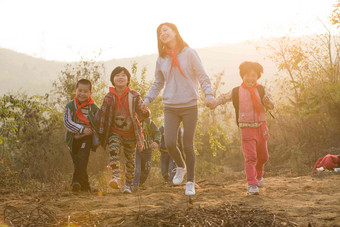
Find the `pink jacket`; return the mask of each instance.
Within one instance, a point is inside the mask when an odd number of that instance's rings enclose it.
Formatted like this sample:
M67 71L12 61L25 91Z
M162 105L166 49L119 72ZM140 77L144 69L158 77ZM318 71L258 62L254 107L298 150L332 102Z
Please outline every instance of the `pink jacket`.
M261 111L259 115L259 117L253 104L251 99L251 95L249 91L241 86L240 85L239 92L239 117L238 121L244 123L265 122L266 120L265 111L263 105L261 105ZM255 89L256 94L260 101L260 96L258 91L259 90Z

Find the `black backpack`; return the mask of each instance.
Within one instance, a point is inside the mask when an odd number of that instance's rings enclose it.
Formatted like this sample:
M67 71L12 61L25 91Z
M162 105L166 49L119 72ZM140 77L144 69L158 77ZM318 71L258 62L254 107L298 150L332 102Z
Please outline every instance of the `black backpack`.
M239 86L232 89L232 102L235 109L236 119L236 123L238 127L239 125L239 121L238 123L239 115ZM263 101L262 100L264 96L264 87L261 85L260 85L256 87L259 93L261 102L263 105ZM268 111L273 118L275 117Z

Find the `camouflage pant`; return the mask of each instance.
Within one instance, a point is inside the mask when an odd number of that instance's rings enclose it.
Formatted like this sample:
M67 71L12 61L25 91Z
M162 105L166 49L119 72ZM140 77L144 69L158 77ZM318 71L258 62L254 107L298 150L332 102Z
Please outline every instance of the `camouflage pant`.
M119 135L115 133L112 133L109 138L109 147L110 161L109 165L111 166L112 172L112 177L116 177L121 178L120 167L120 155L122 150L124 151L125 159L126 157L125 173L126 185L132 186L132 182L134 177L135 165L136 140L135 138L126 138Z

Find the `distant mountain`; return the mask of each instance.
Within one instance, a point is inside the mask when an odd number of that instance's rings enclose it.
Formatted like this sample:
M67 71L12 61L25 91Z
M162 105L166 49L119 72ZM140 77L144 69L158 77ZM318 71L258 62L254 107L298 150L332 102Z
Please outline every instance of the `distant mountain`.
M30 94L43 94L49 91L52 86L52 82L56 79L57 75L66 64L65 62L48 61L43 59L37 58L24 54L15 52L11 50L0 48L0 93L1 95L7 92L11 92L16 91L21 88L24 91L26 91Z
M34 57L7 49L0 48L0 96L8 92L12 93L20 89L31 95L36 94L43 94L52 90L52 84L57 78L61 71L69 62L64 62L50 61L43 59ZM241 82L238 72L238 67L240 63L246 60L259 61L264 67L264 71L263 80L272 80L272 75L277 72L275 65L268 60L264 60L264 56L256 50L257 43L249 42L244 42L236 44L224 45L196 49L208 74L211 75L224 71L224 77L223 79L226 83L225 87L229 89ZM147 69L147 77L152 81L154 72L157 54L153 54L130 58L114 59L103 62L106 74L105 76L109 82L109 76L113 68L119 65L130 69L133 63L137 61L139 70L145 66Z

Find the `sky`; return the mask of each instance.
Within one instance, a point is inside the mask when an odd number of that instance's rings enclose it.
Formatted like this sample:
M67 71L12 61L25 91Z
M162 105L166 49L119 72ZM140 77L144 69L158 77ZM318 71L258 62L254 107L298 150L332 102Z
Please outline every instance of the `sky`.
M320 34L325 32L324 25L329 23L329 17L336 0L177 0L73 0L0 0L0 48L5 48L28 54L32 56L49 60L66 61L76 61L82 58L88 59L105 60L125 58L157 53L157 44L156 29L160 23L169 22L176 24L183 39L193 48L201 48L218 45L236 43L249 40L290 35L297 36L308 34Z

